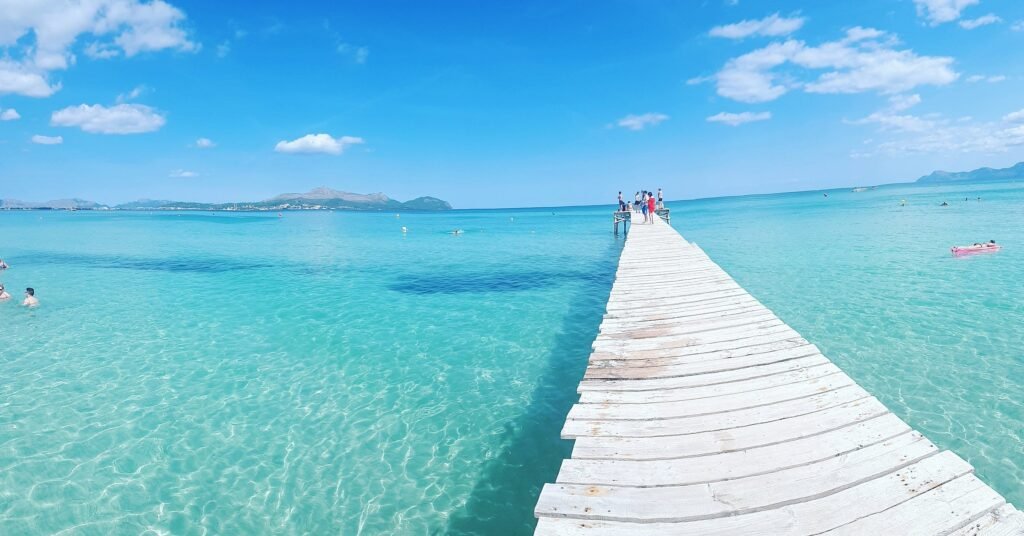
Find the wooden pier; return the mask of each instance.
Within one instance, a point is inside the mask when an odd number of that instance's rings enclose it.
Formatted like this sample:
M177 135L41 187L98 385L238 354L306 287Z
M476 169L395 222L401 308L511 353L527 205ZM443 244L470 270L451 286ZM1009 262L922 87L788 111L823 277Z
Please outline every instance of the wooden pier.
M568 416L561 436L576 440L571 459L564 460L555 483L545 485L535 510L538 535L791 535L832 534L880 536L895 535L1004 536L1024 534L1024 517L977 477L969 464L950 451L942 451L892 413L747 292L695 245L690 244L657 217L652 225L635 224L624 247L604 319L579 390L581 397Z

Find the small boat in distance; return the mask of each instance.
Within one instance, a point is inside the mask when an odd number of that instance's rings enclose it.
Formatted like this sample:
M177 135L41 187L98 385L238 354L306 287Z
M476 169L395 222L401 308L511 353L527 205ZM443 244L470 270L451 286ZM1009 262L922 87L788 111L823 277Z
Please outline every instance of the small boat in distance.
M977 244L970 246L959 247L958 245L951 248L951 253L957 257L977 254L994 253L1001 250L1001 246L993 242L983 244Z
M853 192L857 193L867 191L870 189L867 187L856 187L852 189L852 193Z

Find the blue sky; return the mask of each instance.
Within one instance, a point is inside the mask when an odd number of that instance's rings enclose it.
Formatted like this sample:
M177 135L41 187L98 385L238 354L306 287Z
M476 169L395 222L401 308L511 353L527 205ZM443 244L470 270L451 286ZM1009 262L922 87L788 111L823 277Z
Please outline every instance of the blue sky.
M619 190L663 187L670 199L800 190L910 180L934 170L1010 165L1024 158L1024 93L1024 3L1008 0L872 0L841 2L773 2L745 0L594 2L435 2L380 1L314 3L99 0L68 8L59 0L0 0L0 197L36 200L75 196L110 203L146 198L212 201L254 200L322 185L355 192L382 191L400 200L432 194L463 208L605 203Z

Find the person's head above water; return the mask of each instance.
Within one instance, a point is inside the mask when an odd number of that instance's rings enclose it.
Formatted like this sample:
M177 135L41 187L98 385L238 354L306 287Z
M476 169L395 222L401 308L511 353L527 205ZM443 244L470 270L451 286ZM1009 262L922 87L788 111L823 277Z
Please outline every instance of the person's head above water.
M989 242L990 244L994 244L996 243L995 240L990 240Z
M34 292L35 294L34 288L28 287L30 288L26 288L25 293L29 296L33 296L34 298Z

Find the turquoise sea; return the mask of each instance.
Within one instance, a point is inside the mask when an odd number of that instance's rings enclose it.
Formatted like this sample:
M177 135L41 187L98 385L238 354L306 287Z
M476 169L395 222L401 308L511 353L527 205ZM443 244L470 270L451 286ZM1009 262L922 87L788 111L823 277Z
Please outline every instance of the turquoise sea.
M33 285L43 306L30 311L9 302L0 306L0 534L530 534L535 497L572 447L557 437L597 331L623 241L611 233L610 206L417 214L370 213L197 213L0 212L0 254L11 266L0 278L20 302L21 289ZM831 191L672 202L674 226L704 249L748 289L914 427L973 463L981 477L1018 505L1024 504L1024 302L1024 185L892 186L860 193ZM994 256L954 259L949 246L996 238L1005 248Z

